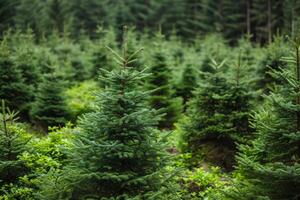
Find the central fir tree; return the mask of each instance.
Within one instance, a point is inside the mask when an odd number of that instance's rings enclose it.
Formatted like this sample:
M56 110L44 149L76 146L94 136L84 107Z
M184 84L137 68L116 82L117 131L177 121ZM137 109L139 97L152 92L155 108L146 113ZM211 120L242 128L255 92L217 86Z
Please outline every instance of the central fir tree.
M142 78L146 77L145 70L140 71L127 65L135 61L131 59L138 53L138 51L128 56L126 49L126 42L124 42L124 48L122 56L111 50L118 61L119 66L110 72L106 71L101 80L106 82L106 86L104 90L97 94L97 99L94 112L84 116L80 123L81 131L77 138L72 151L70 164L64 168L62 177L59 178L60 182L59 191L52 187L49 195L46 191L42 196L46 199L144 199L160 199L160 193L163 189L162 171L166 163L167 158L164 144L160 139L161 136L155 128L160 117L155 110L150 108L147 104L147 100L149 97L149 92L144 90ZM60 191L61 187L66 190ZM45 190L49 191L46 185Z

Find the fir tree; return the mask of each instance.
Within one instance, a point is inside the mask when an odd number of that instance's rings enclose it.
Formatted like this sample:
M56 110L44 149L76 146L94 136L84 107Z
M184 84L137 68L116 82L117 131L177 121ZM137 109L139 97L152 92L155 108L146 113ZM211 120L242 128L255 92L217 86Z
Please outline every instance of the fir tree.
M197 84L197 73L192 64L187 64L185 67L185 68L182 75L181 80L178 86L178 95L182 97L183 98L183 102L185 105L192 96L193 98L193 91Z
M0 78L1 76L0 83L0 98L5 99L8 103L9 106L14 109L18 109L22 111L27 106L30 101L30 91L28 87L25 83L21 70L16 66L12 58L11 53L7 45L7 42L4 38L0 45Z
M108 6L107 8L108 1L88 0L90 1L80 0L73 0L71 1L67 1L65 5L65 9L66 8L68 12L67 11L66 19L69 19L68 26L67 30L70 30L72 35L73 36L77 38L80 37L80 33L84 32L93 37L96 35L97 26L101 25L102 24L106 25L108 22Z
M228 170L232 169L234 161L234 155L236 147L235 142L243 140L250 133L249 124L249 112L250 108L249 103L249 94L244 85L240 83L239 66L235 77L236 83L230 83L221 68L224 63L218 64L214 61L213 62L212 68L214 71L210 73L205 73L206 79L198 87L195 92L195 96L193 100L191 100L187 113L187 119L179 125L182 130L181 136L184 143L182 147L183 152L192 153L192 157L191 164L197 164L201 157L207 161L223 167Z
M162 46L163 41L162 38L163 36L160 34L158 34L156 40L156 46L152 56L153 60L149 71L151 75L147 80L147 86L149 90L154 90L149 100L152 107L156 109L160 109L165 115L163 119L158 126L161 128L172 128L174 123L178 118L180 114L181 110L181 104L180 99L176 99L172 96L174 96L174 91L171 84L171 71L170 66L168 66L167 54L163 51Z
M139 46L140 41L139 41L137 32L132 28L128 30L128 54L132 55L133 54L138 50L137 47L138 46ZM142 67L141 59L141 55L139 54L134 54L132 60L135 60L135 62L129 63L128 66L130 67L137 68Z
M50 25L59 33L63 33L63 32L65 28L64 26L66 22L66 12L64 2L66 1L53 0L51 0L47 2L47 13L49 20L48 25Z
M147 199L154 195L154 199L159 199L158 193L163 190L161 175L162 169L166 163L164 147L155 128L159 117L156 111L147 107L147 100L149 96L149 92L143 90L141 83L146 74L144 72L128 66L134 54L127 54L126 45L125 40L123 57L113 51L120 66L109 72L102 78L106 82L106 86L103 92L97 94L97 98L95 111L84 116L80 123L81 131L74 145L75 146L70 155L71 159L70 163L64 170L60 183L66 191L50 191L58 194L45 195L44 198L49 199L60 197L72 199L84 199L88 198L97 199Z
M282 37L276 37L274 42L268 45L268 46L262 58L259 62L259 67L257 72L260 77L257 84L258 89L262 89L264 93L268 94L272 89L275 85L280 83L279 80L274 78L270 73L271 72L275 70L279 70L282 68L286 67L286 63L281 60L288 55L288 49Z
M233 77L230 79L231 87L227 94L231 95L227 106L232 110L229 116L229 119L232 123L234 129L231 135L235 142L242 143L246 143L251 137L252 139L252 134L253 130L250 125L250 118L252 106L252 103L254 99L254 94L249 87L249 82L251 82L251 78L245 74L248 72L247 66L242 63L242 57L243 53L239 52L237 62L233 64L235 69L232 71Z
M2 8L0 12L0 22L1 20L0 27L0 35L2 35L3 31L7 30L9 27L13 25L13 19L15 15L16 10L16 6L19 2L20 1L16 1L2 0L0 3L0 7Z
M84 48L83 47L79 45L72 42L68 36L62 37L64 38L59 37L59 35L55 34L52 35L53 39L52 41L49 45L53 45L53 49L55 54L57 55L58 61L60 65L60 70L65 74L63 74L65 78L69 80L71 82L78 81L82 81L86 80L91 77L91 73L92 65L90 61L89 62L90 57L87 55L86 51L82 50Z
M293 44L294 52L292 57L286 59L290 67L277 71L273 71L273 75L281 80L281 84L268 96L265 97L267 102L262 110L255 115L255 121L254 125L257 130L256 133L257 137L251 144L241 146L238 158L238 168L244 179L227 195L233 199L256 199L259 197L262 199L298 199L300 195L300 167L299 163L300 147L299 130L300 132L300 95L299 91L300 85L300 55L299 51L300 41L298 38Z
M100 37L97 41L92 51L92 61L93 65L92 70L92 76L93 78L98 80L98 78L101 73L101 69L104 69L108 71L111 71L113 66L112 65L112 60L108 54L107 49L106 51L105 46L109 46L113 48L113 49L116 48L116 37L115 33L112 28L108 29L109 30L104 30L101 28L97 31L100 36ZM102 84L104 83L99 83Z
M49 31L50 31L47 26L47 16L45 10L46 12L47 4L46 6L47 1L29 0L22 0L21 2L20 0L16 7L16 14L14 18L15 24L16 22L16 27L22 30L26 30L29 28L33 30L36 35L40 36L45 33Z
M237 42L236 40L237 36L239 39L243 34L247 33L247 21L246 16L247 18L246 7L246 1L225 0L221 2L222 8L221 12L220 13L221 17L222 29L221 31L224 36L224 38L228 39L231 43L233 42Z
M24 175L26 168L23 162L18 159L18 156L26 150L26 145L30 138L24 138L20 135L20 131L15 127L15 122L17 119L17 115L18 113L10 111L5 105L4 100L2 100L2 108L0 116L1 123L0 128L0 150L1 148L0 155L0 198L2 193L4 193L3 189L4 189L6 185L12 184L17 182L19 176Z
M53 71L47 74L44 74L42 82L39 86L35 101L32 107L31 114L32 119L44 130L47 130L48 126L59 126L65 124L65 123L69 117L69 114L66 107L66 104L62 95L63 89L64 89L62 80L60 75L57 72Z
M16 67L21 73L22 78L24 83L25 90L26 88L27 97L27 101L25 105L21 108L19 108L27 119L29 118L29 113L31 104L34 100L35 93L38 86L38 83L40 79L39 74L38 64L37 64L35 56L35 48L33 44L33 38L34 40L32 33L28 33L24 34L20 34L19 38L20 37L22 41L23 42L16 47L16 50L13 56L13 60L14 64Z

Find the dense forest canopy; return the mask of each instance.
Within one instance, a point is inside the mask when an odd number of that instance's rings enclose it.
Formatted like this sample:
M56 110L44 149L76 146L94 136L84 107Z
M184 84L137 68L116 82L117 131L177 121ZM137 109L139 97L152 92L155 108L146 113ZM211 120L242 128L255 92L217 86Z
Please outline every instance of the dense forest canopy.
M55 31L61 34L66 33L70 34L73 38L78 38L83 33L93 37L97 36L97 26L112 27L120 34L123 25L134 26L136 30L150 33L157 30L160 25L164 34L168 36L174 33L186 40L204 35L210 33L219 33L226 39L233 42L245 34L252 35L251 40L261 43L265 43L272 40L273 35L279 34L288 34L294 35L299 26L299 19L300 3L296 0L212 0L120 0L90 0L86 1L80 0L1 0L0 4L1 8L0 13L0 27L2 32L8 28L18 28L24 30L30 28L39 36L52 34Z
M0 200L206 200L300 200L300 0L0 0Z

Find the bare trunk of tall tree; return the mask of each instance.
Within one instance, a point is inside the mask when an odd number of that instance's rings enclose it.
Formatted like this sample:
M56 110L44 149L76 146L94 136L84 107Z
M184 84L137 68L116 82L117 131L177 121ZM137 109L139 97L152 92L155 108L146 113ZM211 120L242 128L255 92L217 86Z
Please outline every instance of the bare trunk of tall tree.
M291 33L293 39L295 36L295 10L294 6L292 6L291 11Z
M193 16L193 20L196 21L197 21L197 17L198 11L197 6L198 8L197 1L194 1L193 6L193 12L194 12ZM198 31L197 27L195 22L193 26L194 26L194 33L196 33L197 35Z
M271 2L272 4L271 0L268 0L268 22L267 26L268 38L269 43L273 42L272 41L272 15Z
M300 60L299 47L297 43L296 46L296 71L298 84L300 84ZM297 112L297 130L300 131L300 112ZM298 93L297 98L297 104L300 105L300 97ZM298 90L297 92L299 92Z
M251 33L251 5L250 0L246 0L246 16L247 30L247 34L250 35Z

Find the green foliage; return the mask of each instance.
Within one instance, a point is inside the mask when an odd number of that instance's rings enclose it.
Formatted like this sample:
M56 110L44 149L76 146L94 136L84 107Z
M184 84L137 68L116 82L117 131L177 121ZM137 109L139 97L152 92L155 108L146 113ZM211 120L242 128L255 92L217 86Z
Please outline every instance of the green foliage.
M230 82L225 75L220 69L224 63L218 64L214 61L212 67L215 71L211 73L204 73L206 78L205 83L201 83L196 90L194 99L189 104L189 108L187 114L187 118L179 124L179 133L181 136L181 146L183 152L190 152L193 156L190 162L193 165L198 163L203 156L206 161L214 163L227 169L232 169L234 153L235 151L235 142L242 142L248 137L251 132L249 124L250 101L251 97L244 83L240 82L240 69L238 64L235 78L235 82Z
M12 25L14 20L13 21L16 5L16 4L20 3L17 1L14 1L4 0L0 2L0 7L2 8L0 12L0 22L1 20L0 27L0 31L1 29L0 35L2 35L3 31L7 30Z
M71 124L67 124L65 128L59 128L55 127L50 129L48 137L36 138L38 137L33 138L28 145L32 148L25 152L20 156L20 159L25 165L28 169L28 171L26 175L20 178L20 188L26 191L31 191L28 194L28 199L39 199L39 191L44 177L48 176L48 173L54 171L59 172L67 162L67 157L66 150L72 148L72 143L70 142L77 130L73 128Z
M162 46L163 40L159 37L163 37L160 34L157 38L157 43L154 51L152 56L153 62L152 60L152 65L149 70L151 74L147 79L147 88L153 91L149 100L151 106L156 109L160 109L165 115L159 125L160 128L172 128L174 122L176 122L179 117L181 110L181 101L178 97L177 99L173 98L175 92L172 87L171 82L171 70L168 64L167 56L162 50Z
M246 179L244 182L236 185L237 189L233 190L232 193L245 199L252 199L258 195L267 199L295 199L299 197L299 136L298 136L300 124L299 123L299 73L300 68L299 59L299 40L296 40L292 45L294 52L287 60L288 68L273 70L273 76L279 79L281 83L270 95L266 97L266 104L263 110L255 114L255 121L254 125L257 130L256 139L252 141L250 145L241 145L238 156L239 170ZM257 192L245 193L250 190L253 190Z
M7 199L5 196L6 194L11 192L11 189L13 185L18 183L19 177L25 175L28 169L23 161L19 158L22 153L26 151L27 147L28 141L29 143L30 137L23 129L19 128L16 124L17 116L16 118L17 113L11 111L5 107L4 100L2 100L2 109L0 117L1 117L0 134L0 146L1 150L0 155L0 199ZM16 191L14 192L18 192L23 193L20 191ZM15 188L15 190L20 190L16 188Z
M88 79L91 77L92 69L91 58L87 51L80 45L75 43L67 37L62 38L57 35L53 35L49 45L54 54L57 55L57 66L62 73L66 80L72 83L78 81L83 81Z
M99 90L99 88L97 82L91 81L85 81L65 91L66 101L67 106L69 111L70 111L72 117L72 121L76 121L77 117L78 117L85 113L92 111L92 102L94 101L95 97L94 98L94 93Z
M28 104L30 101L32 93L30 93L30 88L25 83L25 81L22 75L21 69L19 69L12 59L11 52L7 43L7 41L4 37L0 44L0 77L1 75L0 84L0 98L5 99L10 107L14 109L18 109L22 111Z
M101 75L101 70L99 69L104 69L108 71L110 71L113 69L113 65L111 64L113 61L109 55L106 49L106 45L112 48L116 48L116 37L115 33L112 28L111 28L107 30L103 30L103 28L99 28L98 30L99 38L92 46L91 56L91 60L93 64L92 71L92 76L95 80L99 80L99 75ZM104 82L99 84L103 86Z
M187 199L237 199L246 200L299 199L299 132L300 128L299 101L299 41L291 45L296 54L289 56L288 37L282 37L285 33L294 39L300 26L299 13L300 3L295 0L247 0L243 1L225 0L187 0L183 1L165 0L124 0L120 1L106 0L43 0L1 0L0 6L0 95L11 108L20 111L20 123L15 122L15 113L5 109L0 117L0 200L103 199L168 199L172 200ZM124 49L116 52L122 40L121 28L125 24L132 26L128 31ZM115 58L111 57L105 46L110 46ZM146 51L141 54L138 46L143 46ZM47 135L43 134L49 125L55 128L50 127ZM168 160L173 153L176 159ZM270 96L258 97L262 93ZM115 60L120 66L113 65ZM71 120L75 127L67 122ZM182 115L182 100L184 104Z
M202 199L215 199L212 197L214 197L220 194L220 190L225 187L228 183L228 179L227 175L221 172L220 168L216 167L203 167L199 168L195 168L193 171L189 170L185 170L180 174L183 176L180 176L179 181L181 182L182 188L179 194L181 197L181 199L191 200Z
M177 87L177 94L183 98L183 102L186 103L187 103L190 98L193 97L193 91L195 88L197 84L197 72L193 66L191 65L193 64L187 64L184 69L181 79Z
M280 83L278 79L274 78L271 74L272 71L277 70L281 70L279 69L284 68L288 65L281 59L288 56L289 50L282 37L276 37L274 42L268 45L268 46L265 53L264 54L263 53L264 57L260 59L259 66L257 73L260 77L258 81L258 88L262 89L264 93L269 93L275 85Z
M211 65L211 61L212 59L216 61L218 63L220 63L227 59L230 51L226 45L226 43L223 38L219 35L213 34L214 35L210 35L206 36L203 40L196 40L196 44L195 47L200 55L199 54L200 60L200 65L198 69L202 71L203 72L210 72L214 71L213 67ZM222 68L223 71L227 71L228 67L226 62L225 64Z
M97 37L97 26L113 26L120 36L120 30L123 25L135 26L139 32L150 30L156 30L159 25L165 32L169 36L175 33L187 41L191 41L198 36L216 32L220 34L234 45L242 35L247 33L253 35L252 40L263 43L267 43L277 31L290 34L294 37L299 27L299 18L296 14L299 12L300 4L295 0L275 0L271 1L253 0L249 1L219 0L212 1L206 0L193 0L179 1L175 3L171 0L131 0L121 1L105 0L100 2L96 0L82 1L84 0L50 0L46 1L30 0L18 0L11 2L6 0L1 2L0 23L1 30L12 27L16 27L26 30L29 26L40 38L44 35L51 35L54 31L61 35L67 32L74 38L79 39L83 33L93 38Z
M49 126L57 126L64 125L70 116L69 112L66 105L65 99L62 94L63 90L63 84L60 76L55 72L51 72L53 73L45 74L43 78L43 82L39 85L38 92L36 96L36 100L32 107L31 114L32 118L36 121L37 125L41 127L45 132Z
M74 147L70 153L70 163L64 168L58 183L52 182L56 180L47 180L51 183L44 182L43 198L47 199L62 198L75 198L79 199L90 198L140 199L152 197L158 199L159 192L162 192L163 181L161 171L166 164L166 160L163 143L159 140L159 135L155 128L158 118L156 111L148 108L146 103L149 93L141 88L141 79L145 76L144 71L138 71L134 68L128 67L127 64L132 56L126 54L126 47L125 45L123 58L114 52L117 60L121 61L117 69L107 73L103 78L106 82L107 86L101 93L97 93L97 99L94 111L84 116L80 124L81 130L74 142Z
M41 137L43 138L34 137L28 142L26 151L25 151L18 156L18 161L23 164L24 167L26 167L26 174L19 176L17 182L13 184L6 184L1 188L1 192L5 192L5 194L0 197L1 200L12 200L23 199L34 200L39 199L38 192L39 194L39 188L41 184L41 177L46 176L49 171L60 171L63 166L66 162L67 157L66 156L65 149L70 148L71 146L70 139L72 138L72 134L77 130L72 128L69 123L65 128L53 128L49 133L48 137Z

